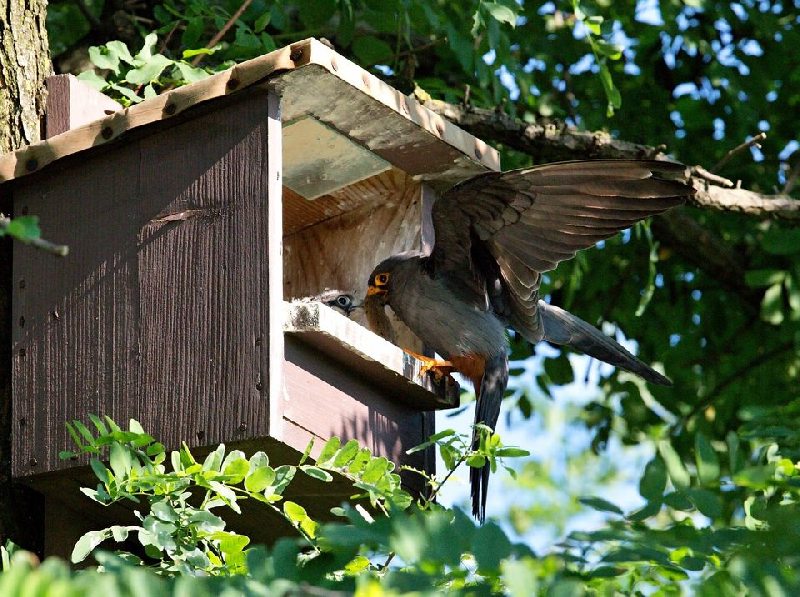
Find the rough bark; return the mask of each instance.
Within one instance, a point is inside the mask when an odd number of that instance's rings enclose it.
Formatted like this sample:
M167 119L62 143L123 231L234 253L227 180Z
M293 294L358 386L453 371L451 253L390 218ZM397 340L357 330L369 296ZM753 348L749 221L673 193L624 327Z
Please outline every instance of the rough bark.
M40 123L45 107L45 91L44 80L52 71L45 25L46 0L0 0L0 154L40 140ZM18 529L25 526L26 513L17 507L22 500L14 499L11 482L10 465L10 438L13 415L11 411L11 270L12 243L7 237L0 240L0 543L11 536L19 541ZM8 213L10 203L6 192L0 194L0 213Z
M44 79L52 72L45 21L47 4L45 0L0 0L0 154L40 140L40 120L44 112L45 103Z

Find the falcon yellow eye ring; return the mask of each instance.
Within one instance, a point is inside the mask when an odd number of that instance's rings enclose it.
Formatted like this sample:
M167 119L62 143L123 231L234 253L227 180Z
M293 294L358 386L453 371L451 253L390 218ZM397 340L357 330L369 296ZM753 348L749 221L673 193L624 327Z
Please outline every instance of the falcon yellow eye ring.
M389 279L389 274L383 273L381 274L377 274L374 279L374 281L376 286L384 286L388 283Z

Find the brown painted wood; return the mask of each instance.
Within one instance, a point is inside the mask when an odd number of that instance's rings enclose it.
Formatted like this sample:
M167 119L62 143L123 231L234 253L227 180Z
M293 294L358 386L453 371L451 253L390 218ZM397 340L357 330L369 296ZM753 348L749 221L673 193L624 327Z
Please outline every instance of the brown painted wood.
M267 101L267 93L256 90L230 106L94 157L81 166L60 172L57 180L40 176L21 181L15 192L15 211L37 213L50 238L71 245L70 259L57 261L42 252L18 251L13 258L15 283L13 318L14 410L21 424L15 428L13 470L17 477L65 467L56 454L70 446L63 422L72 419L86 420L88 413L107 414L124 424L131 416L170 447L185 439L190 445L206 445L267 435L269 420L269 284L267 247L269 184L268 146L280 145L280 136L268 135L270 116L274 122L275 104Z
M45 80L48 93L45 122L45 138L49 138L75 128L85 125L122 109L122 106L107 96L82 82L72 75L54 75Z
M343 440L356 439L376 455L384 456L399 465L407 465L433 472L431 455L425 451L407 455L406 450L423 442L433 431L433 413L421 411L403 404L403 396L395 395L388 385L376 385L375 380L354 368L347 368L296 339L288 337L285 344L286 360L285 364L286 404L284 410L285 427L284 442L301 452L312 438L317 439L312 456L316 456L326 440L336 435ZM417 475L404 475L404 482L416 491L422 487Z

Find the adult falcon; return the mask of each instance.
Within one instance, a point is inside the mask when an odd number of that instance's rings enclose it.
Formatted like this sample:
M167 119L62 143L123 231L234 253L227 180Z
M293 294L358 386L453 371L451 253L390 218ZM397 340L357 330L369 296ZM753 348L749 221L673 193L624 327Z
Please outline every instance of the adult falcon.
M651 383L667 385L671 382L587 322L538 298L542 274L553 269L562 261L645 218L681 204L694 190L684 182L686 166L664 161L600 160L563 162L499 173L491 172L475 176L452 187L434 203L432 214L436 242L430 254L407 252L390 257L377 265L369 278L365 308L370 327L385 336L388 328L384 306L389 305L397 316L428 347L446 359L443 363L422 356L428 369L457 370L474 384L477 401L475 421L494 429L508 380L507 328L513 328L533 344L542 340L572 347L591 356L637 374ZM470 469L473 515L484 521L489 472L489 464ZM477 448L478 432L473 433L473 443Z

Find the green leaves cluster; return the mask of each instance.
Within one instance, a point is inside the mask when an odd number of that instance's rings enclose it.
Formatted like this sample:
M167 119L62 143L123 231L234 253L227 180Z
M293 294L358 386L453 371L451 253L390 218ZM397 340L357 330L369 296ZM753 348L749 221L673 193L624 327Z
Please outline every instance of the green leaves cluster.
M134 56L123 41L111 41L101 46L93 46L89 48L89 56L92 63L98 70L86 70L77 77L84 82L107 94L125 106L131 105L156 96L160 90L201 80L209 76L209 71L192 66L186 59L203 54L213 54L214 49L201 49L183 50L182 59L172 59L161 53L155 51L158 41L156 33L150 33L145 37L143 46Z
M90 454L90 465L99 482L96 488L81 489L89 498L106 505L122 500L145 503L149 510L135 512L138 524L113 526L84 534L73 549L72 561L79 564L92 554L104 567L149 566L166 576L258 576L302 582L321 582L331 576L350 586L361 576L391 585L389 578L419 576L405 569L429 557L423 546L452 532L452 526L464 527L461 543L450 542L447 560L428 572L425 582L464 587L473 585L469 568L459 565L463 554L472 551L480 564L494 562L480 571L497 578L500 561L513 555L510 541L494 526L476 530L473 522L460 512L444 510L433 501L442 482L420 470L433 491L415 500L402 486L394 464L383 457L375 457L354 440L343 443L334 437L323 446L314 465L307 462L314 446L312 441L297 465L272 466L266 453L260 451L248 457L239 450L227 451L223 444L198 462L186 445L170 454L133 419L124 431L111 418L90 417L93 429L76 420L66 426L78 450L61 454L64 459ZM298 471L316 482L331 483L335 475L346 478L355 490L354 503L335 508L333 512L347 523L323 524L311 517L304 506L286 498ZM251 547L249 538L226 529L225 512L241 513L241 501L257 501L296 529L300 539L284 540L270 554L261 547ZM500 438L483 428L480 448L472 451L469 440L448 429L414 450L424 449L438 442L453 454L446 479L462 461L477 466L527 454L524 450L503 446ZM96 551L104 542L136 540L147 559L120 550L111 555ZM395 553L406 565L401 573L388 567ZM477 538L492 532L493 548ZM372 563L379 553L386 563L382 565Z

